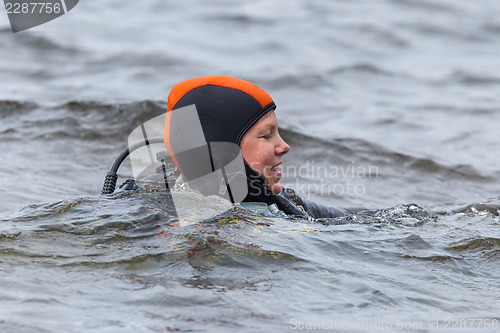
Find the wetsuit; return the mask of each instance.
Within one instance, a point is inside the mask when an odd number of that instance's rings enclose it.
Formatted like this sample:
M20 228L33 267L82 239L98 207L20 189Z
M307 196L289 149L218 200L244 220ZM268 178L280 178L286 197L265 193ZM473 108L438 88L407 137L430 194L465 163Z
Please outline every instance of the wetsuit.
M317 218L333 218L345 216L356 213L360 209L348 209L322 205L309 200L304 199L297 195L293 189L283 188L282 192L278 194L272 193L267 186L264 179L260 176L250 167L246 164L246 170L249 192L243 202L264 202L268 205L276 205L278 209L289 215Z

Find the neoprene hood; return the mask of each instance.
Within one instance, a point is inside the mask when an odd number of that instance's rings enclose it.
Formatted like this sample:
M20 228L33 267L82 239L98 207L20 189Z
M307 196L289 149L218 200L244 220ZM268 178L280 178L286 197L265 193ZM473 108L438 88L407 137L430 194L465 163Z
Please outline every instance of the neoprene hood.
M206 76L183 81L174 86L168 97L166 121L164 129L164 142L168 152L188 183L208 174L229 163L240 153L239 147L242 138L247 131L266 114L276 108L274 101L267 92L251 82L228 76ZM245 161L242 167L245 171L248 194L245 200L268 201L266 198L258 200L254 199L263 195L267 197L270 193L265 181ZM206 161L210 161L206 166L200 165ZM213 193L213 187L205 193Z
M168 113L173 110L190 105L195 105L197 110L204 136L207 142L227 142L240 144L241 139L248 129L259 120L262 116L276 107L273 100L267 92L251 82L228 76L206 76L179 82L170 92L167 103L167 123L165 127L164 139L168 149L170 142L170 130Z

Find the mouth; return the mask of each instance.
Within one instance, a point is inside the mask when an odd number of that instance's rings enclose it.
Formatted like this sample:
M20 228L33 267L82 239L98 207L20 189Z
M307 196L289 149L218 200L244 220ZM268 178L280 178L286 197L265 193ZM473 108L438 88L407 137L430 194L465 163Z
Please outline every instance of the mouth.
M281 163L277 165L276 165L271 168L271 171L275 171L281 174L282 168L280 164L281 164Z

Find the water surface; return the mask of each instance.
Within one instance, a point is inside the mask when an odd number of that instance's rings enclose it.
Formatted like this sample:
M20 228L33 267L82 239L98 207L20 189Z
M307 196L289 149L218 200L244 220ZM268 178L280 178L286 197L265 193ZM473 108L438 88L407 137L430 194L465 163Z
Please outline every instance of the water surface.
M0 194L0 327L3 332L176 332L290 331L314 323L336 330L373 333L377 324L390 331L438 332L457 324L453 331L470 332L499 330L470 320L463 327L458 320L475 319L499 320L500 198L499 189L500 57L500 2L483 0L474 2L436 1L257 1L237 4L225 1L178 3L167 1L132 2L87 0L56 21L13 35L6 19L0 23L0 182L4 189ZM316 202L343 207L363 207L370 211L341 219L314 221L263 216L239 206L208 221L180 226L171 223L173 208L165 200L165 191L151 189L100 197L102 182L115 157L126 145L128 134L141 123L165 112L165 98L175 83L191 77L215 74L233 75L259 84L275 98L283 138L292 146L285 158L283 183ZM119 171L121 181L133 175L128 160ZM210 210L221 202L201 202L193 209Z

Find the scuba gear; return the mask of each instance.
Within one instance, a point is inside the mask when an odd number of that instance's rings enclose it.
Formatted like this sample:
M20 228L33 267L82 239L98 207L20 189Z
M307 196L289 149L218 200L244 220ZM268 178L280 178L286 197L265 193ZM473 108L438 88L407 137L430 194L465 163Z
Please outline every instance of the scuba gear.
M134 151L142 147L147 146L151 144L163 142L163 137L154 137L150 138L145 138L142 140L136 142L123 150L115 160L110 170L107 174L105 178L103 187L101 195L112 194L115 190L118 177L117 172L122 162ZM165 162L168 154L162 154L158 153L157 158L159 162L162 162L162 166L165 167ZM126 189L131 189L135 186L130 185L131 181L127 180L128 181ZM165 182L165 184L168 190L168 182Z

